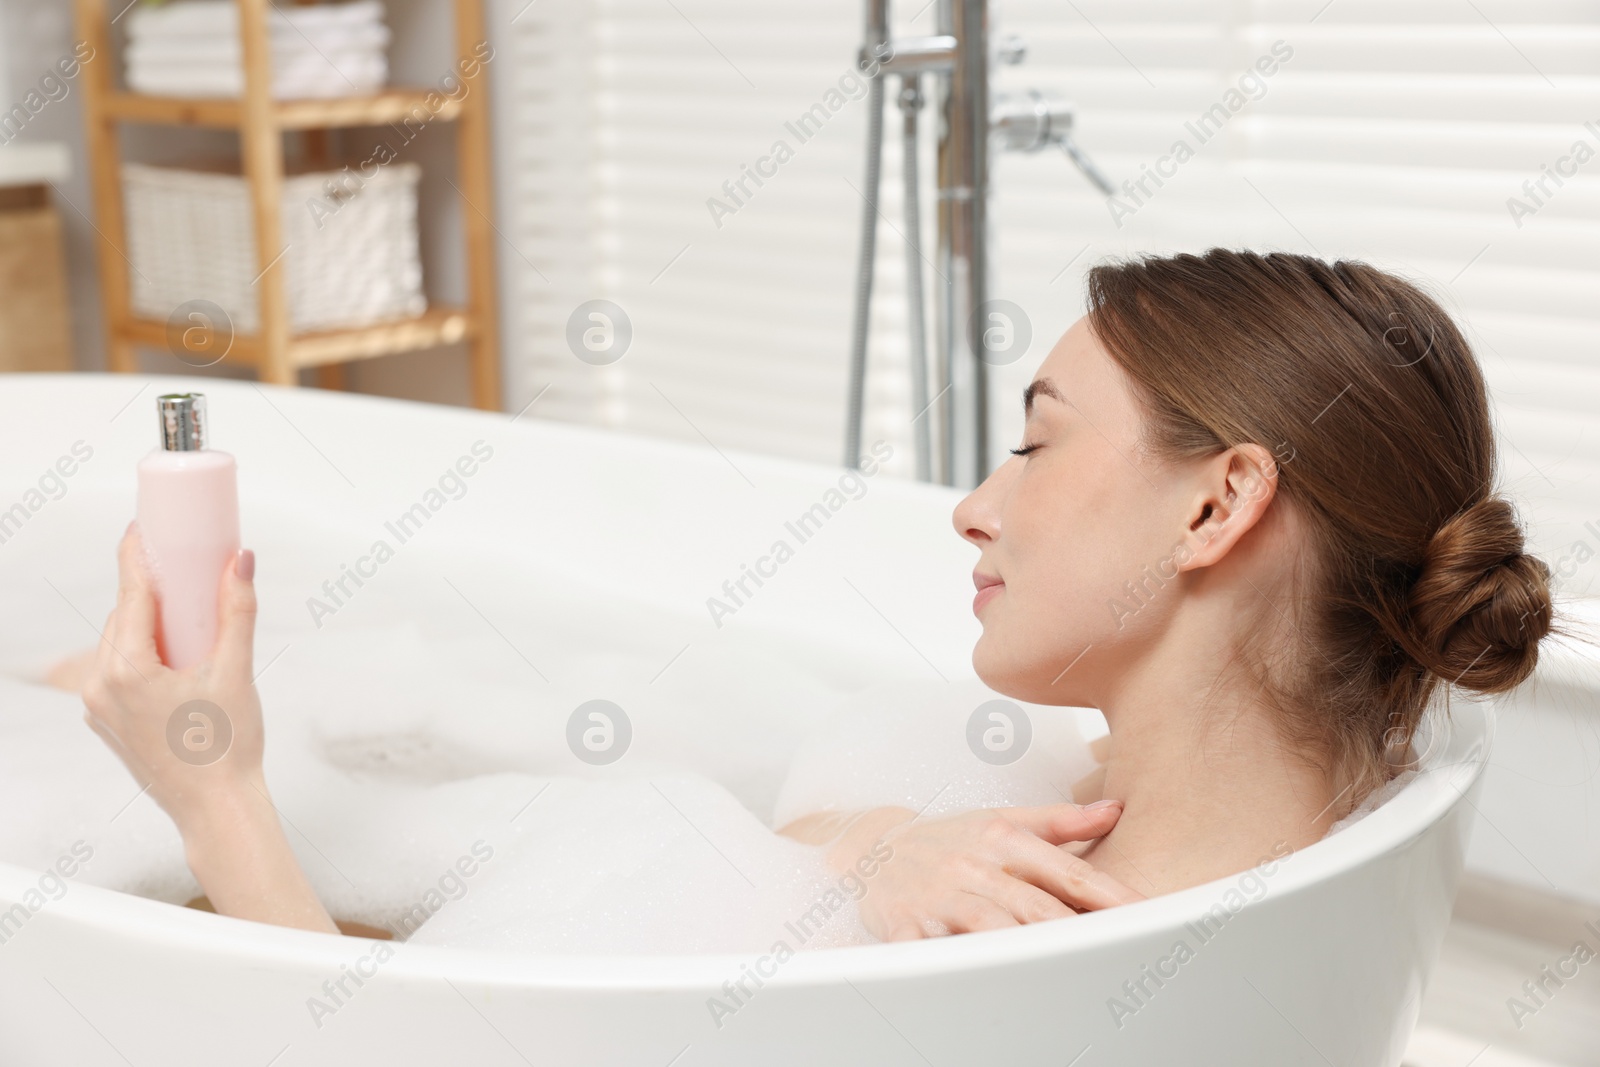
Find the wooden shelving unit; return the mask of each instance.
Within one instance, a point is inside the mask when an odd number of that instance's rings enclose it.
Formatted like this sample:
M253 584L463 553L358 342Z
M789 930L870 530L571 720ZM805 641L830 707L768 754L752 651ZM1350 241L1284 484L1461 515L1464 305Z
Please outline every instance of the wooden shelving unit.
M474 405L498 411L500 402L486 71L480 64L465 93L430 111L430 121L448 121L456 126L458 189L467 202L462 213L466 250L468 303L464 308L432 306L419 317L358 328L292 335L282 268L281 190L284 177L284 133L309 131L314 145L325 144L325 130L398 123L431 94L428 89L393 89L365 97L279 101L272 98L268 20L273 0L239 0L245 89L242 99L195 99L148 96L119 90L112 73L117 61L110 45L108 0L75 0L79 39L93 47L95 58L82 67L88 140L98 230L115 252L99 256L111 369L134 372L137 347L166 348L167 323L136 317L130 310L118 126L124 123L237 129L245 174L251 189L259 280L260 334L236 336L228 357L255 366L262 381L293 386L301 368L320 367L323 385L337 386L342 363L465 340L469 351ZM481 0L454 0L457 59L467 59L473 46L485 39ZM110 0L119 10L127 1Z

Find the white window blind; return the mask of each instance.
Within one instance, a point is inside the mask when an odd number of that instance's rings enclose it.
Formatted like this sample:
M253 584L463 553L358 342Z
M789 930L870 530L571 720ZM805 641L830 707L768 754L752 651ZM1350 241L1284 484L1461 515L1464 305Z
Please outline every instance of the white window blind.
M1600 558L1600 46L1600 5L1574 0L1199 2L1192 0L1010 0L995 7L994 32L1022 34L1030 52L1023 66L998 68L999 87L1054 89L1078 103L1078 139L1114 181L1166 174L1123 202L1120 222L1060 153L1001 157L995 164L993 295L1017 302L1033 319L1034 349L994 375L994 456L1020 433L1019 390L1053 341L1082 311L1082 272L1105 255L1232 245L1362 258L1428 283L1469 328L1488 376L1503 434L1503 476L1533 526L1534 545L1554 563L1568 559L1567 592L1600 593L1600 563L1578 564L1578 541ZM720 0L602 0L505 4L497 15L516 55L500 97L502 210L508 297L520 317L507 340L513 410L548 386L531 413L831 463L841 453L850 307L861 203L865 100L849 100L804 144L786 127L838 85L855 58L863 15L858 0L775 6ZM911 470L897 108L887 108L883 200L865 440L891 440L899 474ZM567 318L581 302L602 297L622 306L634 327L628 354L608 367L583 365L567 348ZM781 139L795 152L718 227L706 204ZM932 10L912 3L895 13L901 32L933 33ZM934 256L930 196L923 251ZM1256 66L1280 44L1270 77Z

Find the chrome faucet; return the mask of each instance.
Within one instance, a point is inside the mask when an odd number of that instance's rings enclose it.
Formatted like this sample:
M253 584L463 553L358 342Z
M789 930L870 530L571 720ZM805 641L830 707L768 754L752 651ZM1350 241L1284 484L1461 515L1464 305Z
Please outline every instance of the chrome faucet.
M861 70L875 68L869 98L866 183L852 340L845 465L859 465L866 365L868 316L873 286L883 130L884 78L900 78L899 102L903 118L908 298L911 325L912 405L917 478L971 488L989 474L987 402L987 299L989 163L991 150L1036 151L1058 146L1105 196L1114 189L1072 138L1074 110L1070 104L1036 90L991 96L988 0L937 0L937 35L894 40L888 30L888 0L867 0ZM917 150L922 75L937 78L937 104L942 115L937 152L937 230L935 304L936 356L930 377L924 348ZM993 58L1008 65L1022 62L1027 51L1018 37L1008 37L996 45Z

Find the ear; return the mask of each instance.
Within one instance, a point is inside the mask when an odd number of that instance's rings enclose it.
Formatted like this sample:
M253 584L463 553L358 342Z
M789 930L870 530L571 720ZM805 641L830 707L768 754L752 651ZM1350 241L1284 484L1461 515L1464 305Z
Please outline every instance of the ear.
M1212 565L1223 559L1233 547L1264 515L1276 492L1278 481L1278 465L1270 452L1259 444L1245 443L1231 448L1205 461L1199 472L1199 487L1190 512L1187 530L1180 552L1186 551L1187 558L1178 566L1180 571Z

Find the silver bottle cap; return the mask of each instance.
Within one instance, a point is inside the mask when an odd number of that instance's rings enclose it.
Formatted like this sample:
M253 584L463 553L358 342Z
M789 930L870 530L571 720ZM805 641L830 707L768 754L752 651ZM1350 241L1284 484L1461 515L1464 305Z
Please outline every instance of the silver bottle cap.
M157 399L162 449L169 451L197 451L206 449L207 421L205 396L198 393L161 394Z

